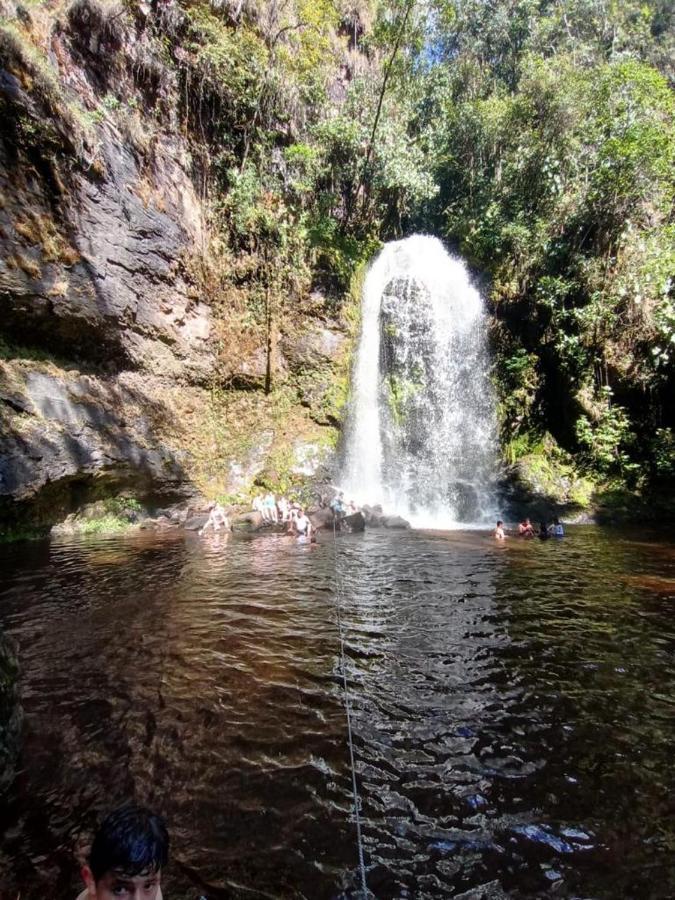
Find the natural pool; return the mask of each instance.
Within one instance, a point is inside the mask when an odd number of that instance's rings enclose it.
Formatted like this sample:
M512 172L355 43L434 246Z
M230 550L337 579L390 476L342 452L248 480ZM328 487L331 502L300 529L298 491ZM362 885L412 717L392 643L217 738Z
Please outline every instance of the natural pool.
M513 537L502 547L484 533L369 533L303 546L279 536L203 540L187 534L152 534L2 547L0 624L18 643L24 723L18 774L0 806L0 897L73 899L79 884L74 856L103 811L131 797L165 813L174 842L166 898L276 897L356 897L359 884L335 609L336 584L340 582L369 887L377 898L504 897L663 898L675 896L675 780L672 763L675 734L675 545L660 535L578 526L563 541L525 542Z

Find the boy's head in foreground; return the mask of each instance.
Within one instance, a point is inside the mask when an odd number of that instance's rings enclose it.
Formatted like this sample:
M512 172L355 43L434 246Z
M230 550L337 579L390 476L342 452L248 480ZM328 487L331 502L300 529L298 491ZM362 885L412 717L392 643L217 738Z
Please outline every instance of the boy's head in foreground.
M87 864L82 871L87 888L85 896L91 900L111 900L116 897L131 900L158 900L161 896L160 884L162 871L168 862L169 837L163 819L143 807L125 806L111 813L103 822L95 836Z

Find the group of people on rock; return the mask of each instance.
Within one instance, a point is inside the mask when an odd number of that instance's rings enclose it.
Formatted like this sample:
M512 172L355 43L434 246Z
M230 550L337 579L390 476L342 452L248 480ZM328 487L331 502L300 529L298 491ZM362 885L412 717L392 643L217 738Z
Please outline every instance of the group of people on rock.
M353 500L345 501L343 492L339 492L331 501L329 505L336 519L341 519L358 512L358 508Z
M301 504L296 501L290 501L284 496L277 498L274 493L270 492L254 498L252 505L254 510L261 514L263 522L270 524L282 524L286 526L286 533L301 537L311 538L313 533L313 527Z
M541 522L537 531L533 525L530 518L526 517L518 524L518 535L523 538L530 539L537 537L542 540L546 540L550 538L560 538L564 536L564 527L556 516L549 525L544 521ZM504 522L498 519L494 533L495 540L503 541L507 537L504 527Z
M256 496L252 503L253 509L261 514L263 522L271 524L282 524L292 522L297 518L298 514L301 510L301 504L296 501L290 501L284 496L277 498L274 493L268 492L267 494Z
M268 492L267 494L256 496L253 501L252 505L254 510L260 512L264 522L275 524L288 521L290 517L290 511L292 506L283 495L278 501L273 492Z
M290 501L284 496L277 497L272 491L255 497L252 503L253 510L260 513L263 523L277 525L285 525L285 533L314 540L313 535L314 529L310 520L299 501ZM209 508L208 518L198 532L201 535L210 530L217 532L222 530L229 532L232 527L226 511L220 503L214 501ZM345 500L344 493L340 492L331 501L329 505L335 520L340 520L357 512L358 508L354 502Z

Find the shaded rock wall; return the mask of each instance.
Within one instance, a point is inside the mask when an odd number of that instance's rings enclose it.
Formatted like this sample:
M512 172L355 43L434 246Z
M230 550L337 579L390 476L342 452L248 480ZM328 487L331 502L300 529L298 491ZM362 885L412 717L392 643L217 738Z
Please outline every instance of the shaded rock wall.
M148 394L128 382L124 376L110 379L44 367L41 371L32 364L0 363L0 512L1 517L9 521L30 518L32 522L48 524L57 521L93 498L123 491L129 491L167 501L195 492L175 452L157 435L151 416Z
M97 17L102 8L85 2L71 5L62 20L50 21L46 42L39 46L38 23L28 11L0 28L0 111L5 126L0 133L0 427L0 520L54 522L82 503L122 489L169 499L195 492L179 461L180 446L167 447L155 430L162 412L152 392L156 379L179 385L205 385L211 377L215 363L211 310L203 297L193 270L206 238L204 211L193 182L188 142L170 131L171 121L151 122L143 133L141 113L129 111L125 134L100 102L111 83L144 111L151 96L137 91L127 72L113 62L136 50L142 34L116 29ZM129 372L145 376L130 385ZM4 3L5 14L18 8Z
M220 385L240 383L250 396L262 395L266 366L265 335L252 326L247 334L227 334L231 302L204 287L205 260L212 249L198 141L178 119L178 83L151 26L153 4L115 10L93 0L26 8L0 1L0 98L0 426L0 523L55 523L83 504L121 491L168 502L204 490L211 494L245 491L262 472L277 474L281 463L292 473L295 444L302 448L295 472L307 473L307 445L322 462L326 457L321 426L336 426L339 395L330 369L345 350L341 326L316 310L304 321L300 310L291 335L278 334L274 356L275 382L294 385L287 418L270 414L269 398L260 407L269 424L260 431L253 400L229 404ZM222 343L233 345L232 359L223 360ZM246 409L245 422L233 410ZM167 2L162 16L177 5Z
M96 171L66 170L58 187L5 137L0 144L0 320L1 333L21 343L39 344L70 358L85 360L113 371L131 367L176 378L205 382L212 370L215 358L210 342L211 312L188 273L189 262L202 245L204 225L195 191L179 156L186 149L165 137L155 148L152 168L144 167L111 124L100 126ZM14 111L31 109L31 100L16 83L12 101Z

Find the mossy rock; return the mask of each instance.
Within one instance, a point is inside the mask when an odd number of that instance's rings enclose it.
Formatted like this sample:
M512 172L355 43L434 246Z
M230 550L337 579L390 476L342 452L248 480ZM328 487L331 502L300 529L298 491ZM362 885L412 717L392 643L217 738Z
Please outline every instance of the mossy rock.
M503 494L508 506L518 515L525 514L545 518L556 513L562 513L578 515L591 510L596 486L594 482L578 473L570 463L558 459L554 454L528 453L506 469L503 485Z
M604 524L617 524L641 522L646 523L655 522L672 524L675 520L675 510L672 502L673 490L672 484L658 493L653 490L643 493L630 489L620 483L611 483L600 486L596 491L593 498L597 521Z

